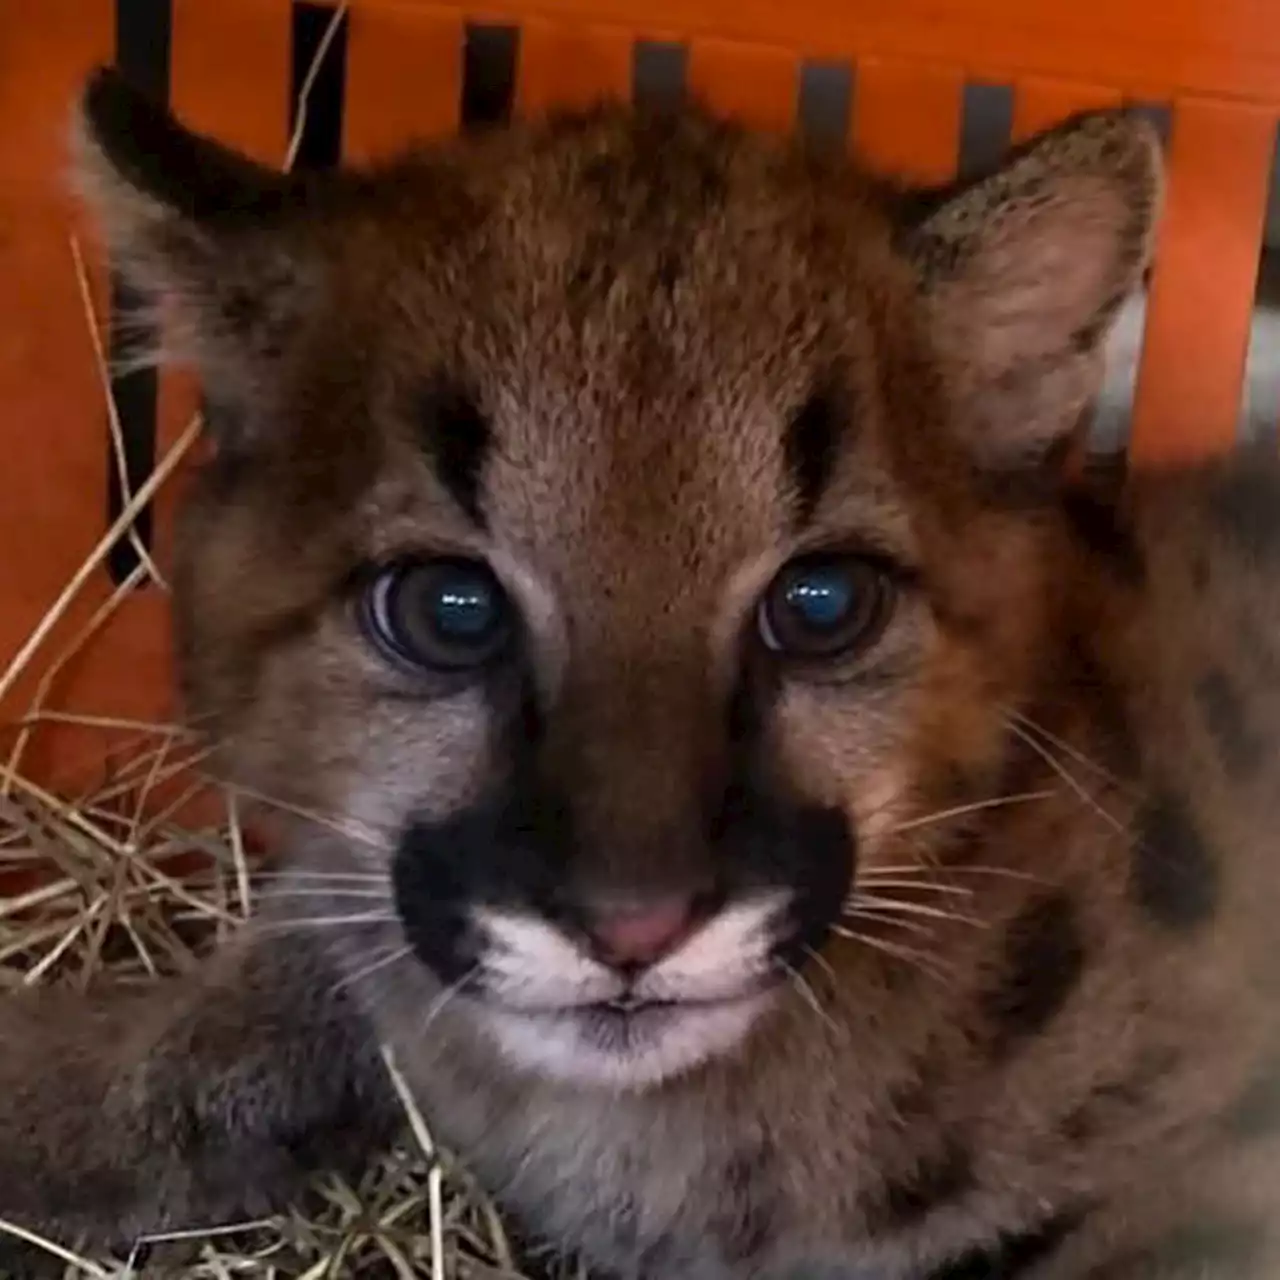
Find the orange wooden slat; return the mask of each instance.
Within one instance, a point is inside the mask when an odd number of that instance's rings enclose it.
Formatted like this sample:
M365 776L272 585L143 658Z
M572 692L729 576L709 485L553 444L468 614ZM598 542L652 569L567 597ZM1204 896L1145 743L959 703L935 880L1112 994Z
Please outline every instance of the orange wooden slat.
M289 15L285 6L261 4L259 0L221 0L214 6L203 0L173 0L170 69L170 100L172 108L189 126L207 132L264 163L277 167L285 161L289 138L291 39ZM188 423L198 401L190 376L166 370L160 388L158 453L164 451ZM158 510L166 513L173 499L164 492L157 501Z
M858 155L876 168L917 181L942 181L954 175L958 163L964 78L957 69L877 59L859 60L856 67L853 143Z
M1234 445L1276 124L1274 111L1240 103L1185 98L1176 104L1170 149L1167 200L1159 236L1133 426L1132 457L1137 464L1183 460L1211 454Z
M772 46L748 45L716 40L700 40L691 47L688 66L688 86L691 94L717 110L756 128L775 130L792 128L798 107L800 59L792 50Z
M1116 0L1074 0L1069 4L1036 4L1021 0L895 0L891 3L850 4L847 0L628 0L504 0L493 7L517 22L532 17L568 22L616 25L631 31L660 31L694 41L709 39L794 47L813 57L864 56L946 63L995 84L1038 75L1121 86L1158 85L1187 92L1251 98L1280 105L1280 6L1273 0ZM387 0L351 0L357 8Z
M184 121L270 164L280 164L287 145L290 38L288 9L251 0L220 0L216 6L201 0L173 0L170 60L170 102ZM141 717L167 716L171 703L172 663L167 601L162 592L150 588L130 596L71 671L63 694L68 705ZM191 375L166 370L160 380L156 456L162 457L189 420L197 402ZM163 565L166 560L173 494L163 491L156 501L154 556ZM80 426L96 450L105 448L100 396L89 429ZM98 497L102 482L90 500L98 518L95 535L105 531L105 504Z
M1119 89L1103 85L1029 77L1015 85L1012 136L1016 142L1060 122L1069 116L1082 111L1120 106L1124 97Z
M207 131L266 163L282 163L288 138L290 63L290 20L288 6L252 0L172 0L171 105L190 126Z
M464 24L459 14L427 10L368 8L351 13L348 35L342 146L344 160L360 162L390 152L412 140L446 134L457 128L461 103Z
M516 111L527 116L553 108L584 108L606 99L626 101L630 95L633 39L625 32L612 28L551 24L531 20L521 26L516 84Z
M88 71L114 56L113 12L110 0L43 0L40 5L0 4L0 304L8 321L0 338L0 400L5 406L0 438L5 460L4 498L0 503L0 545L9 550L0 560L0 671L6 667L102 533L106 502L103 400L71 247L73 234L89 252L93 232L69 194L67 144L71 105ZM105 583L97 577L34 665L61 649L105 597ZM29 678L16 687L0 708L4 720L25 709L34 683Z

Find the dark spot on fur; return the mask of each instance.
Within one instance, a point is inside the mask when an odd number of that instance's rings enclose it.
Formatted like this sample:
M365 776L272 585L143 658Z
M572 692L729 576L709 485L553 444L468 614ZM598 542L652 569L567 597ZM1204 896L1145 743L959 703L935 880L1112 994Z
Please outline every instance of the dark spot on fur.
M1226 673L1215 667L1196 684L1196 696L1207 728L1216 743L1228 772L1239 777L1255 773L1265 757L1264 746L1249 726L1246 705L1237 693Z
M795 489L795 509L798 522L803 524L810 519L829 483L838 455L841 435L847 426L849 415L842 398L829 390L819 389L811 395L789 421L784 438L784 452L788 471Z
M442 375L433 379L421 397L417 410L422 442L441 482L459 508L482 529L486 524L481 498L481 479L492 445L491 425L474 398L464 387Z
M989 1247L972 1249L953 1261L928 1273L922 1280L1015 1280L1051 1258L1081 1223L1083 1215L1079 1213L1065 1213L1051 1219L1035 1230L1003 1236Z
M1061 506L1069 527L1077 540L1099 560L1108 565L1118 578L1132 586L1140 586L1147 576L1145 560L1131 528L1124 523L1116 506L1089 492L1072 490L1065 495Z
M908 1229L937 1209L960 1200L976 1186L971 1152L953 1138L945 1143L940 1153L933 1158L920 1161L909 1175L886 1181L867 1208L868 1228L874 1235Z
M1130 882L1130 896L1152 921L1171 930L1188 931L1207 922L1216 911L1219 889L1218 868L1184 801L1164 792L1151 795L1139 817L1133 849Z
M1020 1041L1039 1032L1061 1011L1078 983L1084 968L1085 950L1075 905L1066 893L1054 893L1031 902L1010 924L1005 941L1004 971L997 985L987 991L982 1000L983 1010L991 1025L990 1053L994 1059L1005 1055Z

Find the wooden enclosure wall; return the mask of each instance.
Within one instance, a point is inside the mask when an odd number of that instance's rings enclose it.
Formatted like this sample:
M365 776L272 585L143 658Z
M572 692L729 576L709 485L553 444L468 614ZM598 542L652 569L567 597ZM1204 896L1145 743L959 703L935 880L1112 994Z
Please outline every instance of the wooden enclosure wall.
M1151 107L1167 125L1171 169L1132 432L1131 457L1139 465L1230 447L1236 436L1245 355L1280 119L1280 5L1274 0L1077 0L1068 5L1006 0L544 0L484 8L394 0L353 0L348 8L275 0L0 0L0 278L7 332L0 344L0 436L7 467L0 505L0 669L15 654L191 417L195 394L182 379L141 373L114 379L124 457L116 458L76 268L73 236L83 249L109 352L119 353L110 322L122 299L64 191L66 111L82 75L95 63L113 59L195 125L276 164L284 159L303 85L311 91L296 162L316 166L375 155L409 138L598 97L690 92L765 128L817 127L886 168L937 179L965 164L966 112L975 88L1001 87L1009 94L1008 133L1017 137L1083 106L1130 100ZM164 716L169 682L164 593L141 570L138 548L164 547L165 493L88 581L18 681L0 691L0 713L20 716L41 672L126 582L125 602L64 672L53 701L115 715Z

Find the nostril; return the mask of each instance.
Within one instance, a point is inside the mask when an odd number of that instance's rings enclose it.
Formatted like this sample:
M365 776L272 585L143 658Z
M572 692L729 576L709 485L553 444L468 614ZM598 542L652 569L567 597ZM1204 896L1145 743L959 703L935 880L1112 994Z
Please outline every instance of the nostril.
M651 965L676 948L692 931L694 923L693 899L684 897L671 897L630 908L612 908L589 913L587 921L587 931L596 954L601 960L616 967L628 968Z

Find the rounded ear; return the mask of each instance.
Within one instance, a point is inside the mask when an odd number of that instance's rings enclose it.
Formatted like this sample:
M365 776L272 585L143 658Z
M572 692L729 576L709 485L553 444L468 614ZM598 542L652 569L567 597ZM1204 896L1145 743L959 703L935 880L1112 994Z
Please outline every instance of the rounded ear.
M185 127L166 110L130 85L117 71L103 67L89 78L75 110L72 132L73 182L97 217L114 268L159 312L160 350L139 353L142 364L170 360L193 364L220 398L229 403L253 397L270 378L266 366L279 349L283 333L305 310L318 281L319 263L309 248L301 212L310 199L309 182L265 167Z
M1110 326L1125 299L1144 281L1164 182L1159 136L1139 115L1118 111L1079 115L1035 137L1007 156L995 171L955 188L916 195L913 213L904 214L902 244L916 270L934 336L959 389L968 444L979 464L1003 468L1032 464L1053 455L1101 389L1103 351Z

